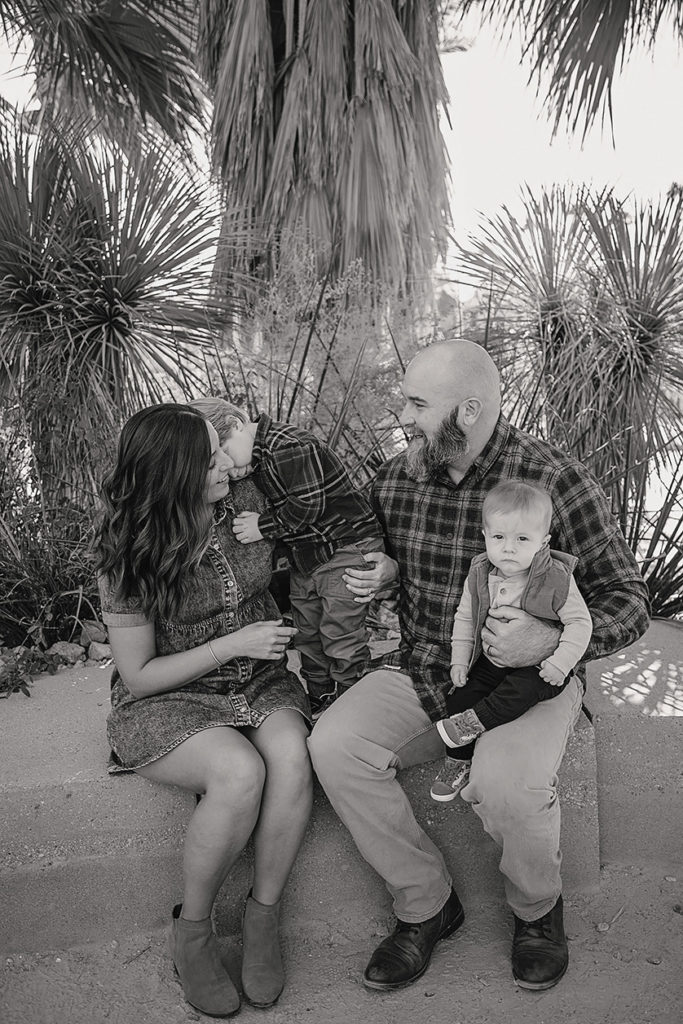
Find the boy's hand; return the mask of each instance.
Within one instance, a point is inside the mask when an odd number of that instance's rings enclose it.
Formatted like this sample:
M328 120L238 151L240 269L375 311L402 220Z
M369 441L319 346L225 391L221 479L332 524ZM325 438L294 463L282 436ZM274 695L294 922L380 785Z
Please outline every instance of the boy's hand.
M452 664L450 668L450 676L452 683L452 688L455 689L464 687L467 680L467 666Z
M234 467L228 470L228 476L231 480L236 481L242 479L253 472L251 464L243 467Z
M549 684L555 686L559 686L564 682L565 676L559 669L546 660L542 662L539 667L539 675Z
M264 539L258 527L259 513L247 511L236 515L233 522L233 532L240 543L246 544L258 541Z

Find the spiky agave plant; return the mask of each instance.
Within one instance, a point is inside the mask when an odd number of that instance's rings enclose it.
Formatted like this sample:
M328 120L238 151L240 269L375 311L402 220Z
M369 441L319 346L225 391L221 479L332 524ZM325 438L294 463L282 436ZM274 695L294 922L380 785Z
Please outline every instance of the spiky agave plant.
M117 424L133 408L187 388L201 367L201 347L229 320L230 310L209 303L209 285L217 238L217 218L209 188L193 180L166 147L154 142L124 152L121 147L94 144L87 128L47 126L36 136L22 128L19 119L0 120L0 386L5 400L23 420L38 486L53 496L92 486L98 440L106 446Z

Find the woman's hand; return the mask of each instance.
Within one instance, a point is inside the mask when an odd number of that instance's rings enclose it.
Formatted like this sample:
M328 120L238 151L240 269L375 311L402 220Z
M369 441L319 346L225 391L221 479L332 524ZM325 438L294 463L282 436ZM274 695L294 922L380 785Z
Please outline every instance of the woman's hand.
M362 555L367 562L375 562L374 567L364 570L348 568L343 575L343 581L350 592L358 596L353 599L357 603L368 603L382 591L398 581L398 563L384 552L372 552Z
M282 618L278 620L267 620L253 623L223 637L212 639L212 645L221 660L228 661L233 658L241 656L264 660L276 660L281 658L291 639L298 632L295 628L283 625Z

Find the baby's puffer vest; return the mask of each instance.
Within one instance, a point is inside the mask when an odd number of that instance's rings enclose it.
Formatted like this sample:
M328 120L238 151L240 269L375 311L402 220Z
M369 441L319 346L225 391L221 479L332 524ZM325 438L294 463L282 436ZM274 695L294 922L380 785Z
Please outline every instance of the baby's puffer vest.
M566 602L573 572L578 560L576 556L550 549L547 543L536 553L530 567L528 580L520 599L520 608L535 617L555 622L559 621L558 611ZM472 560L468 575L468 580L472 601L472 616L474 624L475 647L471 664L478 658L482 651L480 636L490 605L488 585L488 576L494 567L484 551Z

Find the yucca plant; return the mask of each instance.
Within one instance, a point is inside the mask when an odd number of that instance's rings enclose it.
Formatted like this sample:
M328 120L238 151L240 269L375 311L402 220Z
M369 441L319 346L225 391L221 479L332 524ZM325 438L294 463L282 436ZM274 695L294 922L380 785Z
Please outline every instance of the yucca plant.
M683 203L676 195L658 204L626 206L610 193L556 188L537 197L525 190L518 216L507 209L481 224L481 230L460 252L460 272L485 295L482 319L492 304L500 333L490 332L487 343L497 351L505 373L509 395L524 426L540 430L550 439L571 448L580 459L589 460L599 478L610 477L626 456L646 474L645 452L664 448L677 412L670 399L683 387L681 336L683 320L683 240L680 221Z
M93 439L106 443L122 418L136 407L188 389L202 365L202 348L230 322L231 310L210 304L209 287L216 246L218 218L209 187L192 179L173 153L157 142L126 151L117 146L94 146L87 129L46 125L37 136L7 118L0 123L0 387L6 406L23 418L41 489L53 496L93 485Z

